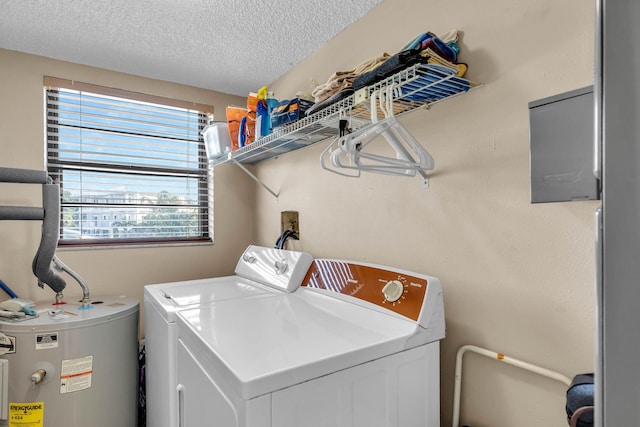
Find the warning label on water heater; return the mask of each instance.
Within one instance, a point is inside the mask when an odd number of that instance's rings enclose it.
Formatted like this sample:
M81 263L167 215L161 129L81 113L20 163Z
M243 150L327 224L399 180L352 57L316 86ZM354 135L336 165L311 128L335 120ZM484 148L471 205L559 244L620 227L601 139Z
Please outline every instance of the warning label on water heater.
M93 370L93 356L87 356L81 358L65 360L62 360L60 383L60 393L63 394L84 390L90 388L91 384Z
M51 332L53 333L36 334L36 341L35 346L36 350L41 350L45 349L58 348L58 332Z

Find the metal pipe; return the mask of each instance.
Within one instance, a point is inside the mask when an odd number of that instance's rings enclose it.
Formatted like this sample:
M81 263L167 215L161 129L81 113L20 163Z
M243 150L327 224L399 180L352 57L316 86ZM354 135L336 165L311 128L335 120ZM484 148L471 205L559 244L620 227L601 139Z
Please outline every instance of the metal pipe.
M53 305L59 305L64 304L64 298L63 293L64 292L60 291L56 293L55 300L55 304Z
M577 424L579 420L582 415L588 412L593 412L594 410L594 406L584 406L577 409L576 410L573 414L570 420L570 427L577 427Z
M59 271L63 271L68 274L74 279L76 280L81 287L83 292L83 297L81 302L84 309L90 305L90 294L89 289L87 285L81 277L74 271L67 266L56 256L54 256L53 261L56 267Z
M568 386L571 384L571 379L562 374L542 367L507 356L503 354L472 345L464 345L458 350L456 359L455 374L454 399L453 406L453 418L452 427L459 427L460 406L460 402L462 375L462 363L464 354L468 351L515 366L560 382Z

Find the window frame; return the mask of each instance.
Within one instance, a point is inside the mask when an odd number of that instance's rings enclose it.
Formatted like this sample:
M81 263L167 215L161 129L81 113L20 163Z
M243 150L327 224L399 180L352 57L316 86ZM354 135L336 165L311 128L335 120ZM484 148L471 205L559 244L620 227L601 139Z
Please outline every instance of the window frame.
M213 171L209 164L201 132L206 123L200 122L198 133L198 168L195 173L184 172L184 176L198 177L198 210L199 214L198 223L199 236L127 238L97 238L63 239L63 206L71 206L75 203L63 203L64 182L60 182L61 187L60 232L61 237L58 244L60 248L85 247L144 246L156 246L213 243ZM109 173L126 174L125 168L107 170L110 165L97 162L65 162L67 167L56 162L52 164L48 158L56 153L57 137L50 137L50 129L57 126L55 118L50 116L49 93L60 89L65 89L99 95L195 111L200 115L207 116L213 115L214 108L210 105L180 100L86 83L54 77L44 76L45 161L48 173L62 178L62 170L68 170L105 171ZM171 176L171 168L156 167L152 166L142 167L136 165L136 171L145 171L151 174ZM129 204L121 207L130 207L143 206L143 204ZM92 204L77 202L76 206L92 206Z

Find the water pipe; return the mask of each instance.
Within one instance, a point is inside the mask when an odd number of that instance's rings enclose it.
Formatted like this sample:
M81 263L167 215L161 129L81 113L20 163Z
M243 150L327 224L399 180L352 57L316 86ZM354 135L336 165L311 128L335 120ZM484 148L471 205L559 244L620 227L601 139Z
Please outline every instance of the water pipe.
M0 220L42 220L42 235L40 245L32 263L32 270L38 280L38 284L42 287L46 284L56 292L61 292L66 286L65 282L51 267L51 262L57 248L60 223L60 188L48 175L46 171L38 171L23 169L0 167L0 182L23 184L42 184L42 208L18 206L0 206Z
M42 235L39 247L32 263L32 270L38 281L39 286L48 285L56 294L56 304L62 303L62 292L66 285L66 281L56 272L65 272L78 282L83 291L82 308L90 308L90 302L89 290L83 279L55 256L58 244L60 227L60 186L54 183L45 171L0 167L0 182L24 184L42 184L42 208L18 206L0 206L0 220L42 220ZM3 283L2 288L13 297L9 292ZM51 267L52 261L55 266L55 271Z
M472 345L464 345L458 350L456 359L455 374L454 400L453 405L453 416L452 427L459 427L460 406L460 402L462 375L462 363L464 354L469 351L479 354L486 357L500 361L557 381L561 382L567 386L571 385L571 379L560 373L517 359L496 352Z
M90 306L90 294L89 289L87 285L81 277L74 271L68 267L58 258L54 254L53 261L55 268L59 271L63 271L71 276L72 278L76 280L82 289L83 293L83 297L81 301L82 305L82 308L86 308ZM58 292L56 296L56 302L59 303L58 299L62 297L61 292Z
M0 182L13 183L43 184L51 183L52 182L46 171L12 168L0 167Z
M39 247L32 263L32 269L41 287L46 284L55 292L61 292L66 286L65 280L51 268L51 264L55 256L58 244L60 225L60 187L56 184L46 184L42 186L42 195L44 212L44 216L42 226L42 235Z
M0 288L1 288L12 298L18 298L18 297L12 290L12 289L1 280L0 281Z

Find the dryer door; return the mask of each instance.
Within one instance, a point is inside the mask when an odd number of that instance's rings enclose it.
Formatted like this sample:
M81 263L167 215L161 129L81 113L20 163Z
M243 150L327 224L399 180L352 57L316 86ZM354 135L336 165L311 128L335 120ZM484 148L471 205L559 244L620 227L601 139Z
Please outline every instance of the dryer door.
M272 399L272 426L277 427L385 427L389 426L404 427L433 427L440 426L439 342L435 342L382 358L274 392Z
M239 422L237 413L233 405L216 385L193 354L185 345L182 340L178 339L177 359L178 370L177 374L178 412L178 427L199 427L211 425L230 427L244 427Z

